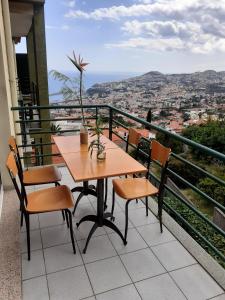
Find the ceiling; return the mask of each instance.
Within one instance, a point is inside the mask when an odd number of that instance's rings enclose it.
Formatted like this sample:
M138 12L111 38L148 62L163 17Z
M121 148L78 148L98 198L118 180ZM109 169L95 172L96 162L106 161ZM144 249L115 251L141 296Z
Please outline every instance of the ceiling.
M10 18L11 22L12 37L14 38L23 37L27 36L31 27L34 13L34 4L40 3L40 4L44 3L44 0L15 0L13 1L9 1Z

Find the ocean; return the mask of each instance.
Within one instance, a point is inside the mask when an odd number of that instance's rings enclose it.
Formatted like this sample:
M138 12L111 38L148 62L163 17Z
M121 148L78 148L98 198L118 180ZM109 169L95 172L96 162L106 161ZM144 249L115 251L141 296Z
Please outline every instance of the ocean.
M140 75L140 73L130 73L126 72L110 73L92 73L84 72L83 81L85 90L97 83L102 83L106 82L117 81ZM62 85L62 83L52 77L50 74L48 80L49 86L50 102L54 102L63 100L61 95L50 95L53 94L57 94L59 91ZM78 78L79 74L78 72L64 72L64 74L70 77L74 77Z

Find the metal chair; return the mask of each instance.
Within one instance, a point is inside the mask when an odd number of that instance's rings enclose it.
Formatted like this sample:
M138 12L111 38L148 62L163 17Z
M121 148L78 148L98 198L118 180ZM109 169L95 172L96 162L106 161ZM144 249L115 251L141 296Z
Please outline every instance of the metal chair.
M26 170L23 170L22 164L15 137L14 136L10 136L8 140L8 143L10 150L14 152L16 156L18 165L18 169L20 178L23 183L24 186L38 185L45 184L50 184L52 183L56 185L54 186L60 186L59 182L62 178L61 174L56 166L45 166L38 168L30 168ZM21 214L21 227L23 224L23 214ZM63 220L65 220L65 217L63 212L62 211Z
M17 159L19 166L19 171L21 174L23 183L25 186L34 185L47 184L54 183L55 185L59 185L59 180L60 182L62 178L61 174L56 166L44 166L40 168L30 168L26 170L23 170L21 160L19 153L18 148L15 137L11 136L9 137L8 143L11 151L13 151L17 157Z
M21 211L25 218L27 237L27 242L28 260L30 260L30 225L29 218L30 214L42 213L49 212L60 211L64 211L66 216L67 225L70 230L72 244L74 255L76 252L74 238L73 234L72 217L71 211L68 209L73 207L73 198L72 194L70 190L66 185L58 186L40 190L27 194L23 182L19 176L19 172L17 159L14 152L12 150L8 156L6 163L9 173L20 201L20 205ZM16 183L19 177L20 186Z
M164 187L166 180L166 171L170 154L172 149L165 147L155 140L151 141L150 156L148 163L148 171L145 178L135 178L115 179L112 181L113 185L112 200L112 209L111 213L113 214L114 210L115 198L115 193L126 201L125 212L125 232L124 239L127 240L128 222L128 205L132 200L145 197L146 212L146 216L148 216L148 196L158 195L158 213L160 224L160 228L162 233L162 217L163 195ZM161 168L161 178L160 180L159 189L149 182L150 166L152 161L156 161L160 164Z

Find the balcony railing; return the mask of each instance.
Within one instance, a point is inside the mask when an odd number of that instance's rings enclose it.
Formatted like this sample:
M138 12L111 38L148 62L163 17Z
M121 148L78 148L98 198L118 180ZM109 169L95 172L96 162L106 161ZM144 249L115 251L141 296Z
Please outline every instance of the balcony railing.
M166 186L166 191L164 197L164 209L209 253L224 267L225 265L225 231L213 222L211 215L201 211L193 200L193 197L205 201L206 206L211 207L211 211L216 208L225 214L225 206L209 195L175 169L171 169L169 164L168 173L168 180ZM51 135L58 134L74 134L80 130L77 128L60 130L53 127L51 129L51 122L62 121L72 121L74 126L82 120L77 113L78 118L70 115L81 110L79 105L67 106L68 105L53 106L14 107L12 110L16 110L20 112L20 119L15 122L20 124L21 130L15 134L22 137L22 142L18 147L23 149L23 157L25 164L32 163L39 165L44 163L48 163L51 157L60 156L60 153L52 153L52 146ZM181 136L170 132L164 129L109 105L84 105L87 121L96 120L100 114L103 118L110 139L117 137L122 142L127 140L124 136L118 133L117 126L126 129L130 126L146 128L151 132L164 134L164 143L172 145L177 142L181 145L181 149L185 149L185 152L196 150L208 159L210 157L217 165L224 166L225 159L225 155ZM194 159L184 157L183 152L176 153L172 152L172 159L182 164L184 170L195 172L201 177L210 179L221 187L225 187L225 181L213 174L210 170L206 170ZM54 117L43 119L34 120L26 117L31 109L35 111L39 117L41 110L47 110L54 113ZM143 162L148 158L147 146L150 140L144 137L141 149L141 158ZM158 172L156 163L154 170L150 175L151 179L157 184L159 180L157 176ZM29 147L32 159L27 156L26 151ZM65 118L61 112L68 112ZM61 116L55 118L56 112ZM191 196L187 195L187 190ZM182 184L182 188L178 187ZM171 147L173 152L173 146Z

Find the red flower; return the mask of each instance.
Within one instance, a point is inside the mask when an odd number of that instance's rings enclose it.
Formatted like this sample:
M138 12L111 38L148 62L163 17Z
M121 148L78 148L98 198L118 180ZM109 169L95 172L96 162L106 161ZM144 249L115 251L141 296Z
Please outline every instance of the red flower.
M79 57L81 56L79 54L78 61L75 55L75 53L73 50L73 58L74 56L73 60L72 58L68 56L69 59L78 70L82 73L84 71L85 71L84 67L90 63L87 63L83 62L83 58Z

